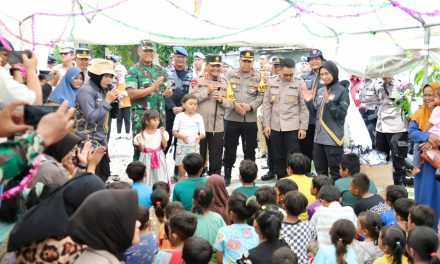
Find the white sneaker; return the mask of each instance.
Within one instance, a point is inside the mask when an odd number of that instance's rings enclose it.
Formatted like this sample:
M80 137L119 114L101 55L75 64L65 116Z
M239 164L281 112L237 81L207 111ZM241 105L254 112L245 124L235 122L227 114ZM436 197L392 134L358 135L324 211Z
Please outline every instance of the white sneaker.
M122 139L121 134L117 134L119 135L115 138L117 139L121 139L121 137Z
M129 134L127 134L126 137L126 139L130 140L131 139L131 135Z

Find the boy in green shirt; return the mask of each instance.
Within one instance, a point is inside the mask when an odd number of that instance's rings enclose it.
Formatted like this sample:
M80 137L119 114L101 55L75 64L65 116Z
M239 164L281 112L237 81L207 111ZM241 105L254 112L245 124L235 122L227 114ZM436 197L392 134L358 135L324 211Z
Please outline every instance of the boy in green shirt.
M254 196L256 191L260 188L254 184L257 177L258 171L258 167L254 161L250 160L243 160L240 164L239 171L240 175L239 177L242 184L242 186L235 189L233 192L240 192L244 194L248 197Z
M194 191L200 183L206 183L207 178L200 176L202 172L204 163L203 159L201 155L196 153L191 153L186 155L182 161L183 166L189 177L175 184L173 192L173 201L178 201L182 203L186 211L191 211L192 207L192 199Z
M349 206L353 207L355 203L359 198L353 195L350 191L349 187L351 179L353 175L360 172L360 162L359 157L355 154L351 153L342 155L340 163L340 168L339 172L341 176L341 179L336 180L335 185L341 193L342 201L342 206ZM370 184L368 192L377 193L377 189L373 181L370 181Z

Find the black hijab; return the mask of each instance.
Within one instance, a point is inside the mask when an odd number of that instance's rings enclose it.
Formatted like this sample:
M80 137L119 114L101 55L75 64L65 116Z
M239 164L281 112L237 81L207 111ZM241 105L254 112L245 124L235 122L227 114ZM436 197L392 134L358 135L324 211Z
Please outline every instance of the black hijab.
M34 242L41 241L48 238L64 237L68 235L68 224L69 218L89 195L98 190L105 189L104 183L98 176L89 174L81 174L76 176L62 186L39 204L33 207L22 216L12 230L10 234L8 245L8 252L15 251Z
M120 260L123 260L123 254L131 245L133 239L138 212L138 202L136 190L103 190L90 195L72 216L69 221L68 230L69 228L69 234L74 241L80 244L84 244L93 249L98 250L106 250L112 254Z
M60 163L65 156L70 152L70 150L81 141L81 138L76 135L72 133L68 133L65 137L58 142L48 147L45 151L45 153L51 156L56 160Z
M322 64L321 68L324 68L332 75L333 79L331 83L325 85L329 88L335 84L339 82L339 71L335 63L331 61L324 61Z
M98 85L96 86L101 89L104 87L101 87L101 81L104 75L97 75L89 71L88 73L91 81L96 85Z

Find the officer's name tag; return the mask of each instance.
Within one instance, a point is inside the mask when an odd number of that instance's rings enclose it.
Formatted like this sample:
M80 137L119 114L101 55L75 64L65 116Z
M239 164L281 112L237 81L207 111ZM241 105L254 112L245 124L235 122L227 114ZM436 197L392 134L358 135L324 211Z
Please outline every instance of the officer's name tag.
M297 87L289 87L289 89L297 90L299 88Z

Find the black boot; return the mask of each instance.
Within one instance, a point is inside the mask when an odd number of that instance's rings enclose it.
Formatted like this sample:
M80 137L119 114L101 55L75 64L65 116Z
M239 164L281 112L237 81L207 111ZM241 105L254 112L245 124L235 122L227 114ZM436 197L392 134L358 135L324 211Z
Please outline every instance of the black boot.
M231 178L232 168L229 168L225 167L224 170L224 179L226 187L230 186L231 182Z
M261 180L266 181L271 180L275 178L275 174L271 171L268 171L267 174L261 177Z

